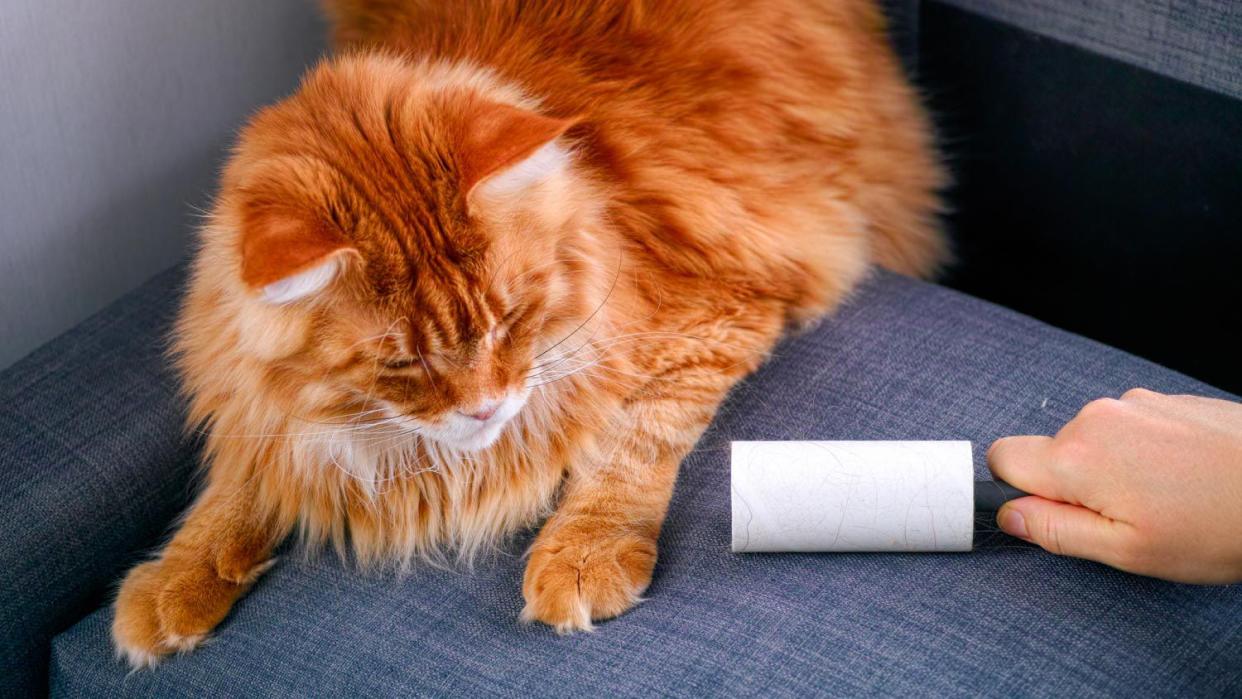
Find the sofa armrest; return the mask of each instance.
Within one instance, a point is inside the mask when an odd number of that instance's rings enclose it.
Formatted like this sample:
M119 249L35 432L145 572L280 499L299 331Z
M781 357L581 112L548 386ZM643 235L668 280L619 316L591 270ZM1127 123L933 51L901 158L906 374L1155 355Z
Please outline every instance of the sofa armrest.
M175 313L185 270L176 267L161 274L94 317L28 356L0 375L0 515L6 535L0 545L0 568L5 594L0 601L0 696L32 696L45 693L48 640L106 599L126 566L156 542L188 500L199 442L184 429L184 410L165 354L169 327Z

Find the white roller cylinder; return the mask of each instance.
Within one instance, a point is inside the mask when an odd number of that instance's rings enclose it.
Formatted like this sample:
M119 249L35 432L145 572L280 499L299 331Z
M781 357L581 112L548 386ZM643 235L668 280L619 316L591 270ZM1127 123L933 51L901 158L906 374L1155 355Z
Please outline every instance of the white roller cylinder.
M731 485L732 495L732 551L737 552L858 552L969 551L972 546L974 515L974 486L971 445L968 441L744 441L732 443Z

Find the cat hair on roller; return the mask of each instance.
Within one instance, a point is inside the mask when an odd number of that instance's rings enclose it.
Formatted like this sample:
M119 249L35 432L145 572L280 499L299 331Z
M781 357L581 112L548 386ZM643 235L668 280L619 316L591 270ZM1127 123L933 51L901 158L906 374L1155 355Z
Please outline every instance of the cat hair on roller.
M976 511L996 511L1004 502L1027 494L1000 481L974 481L971 443L967 441L734 441L731 454L732 544L733 552L950 552L971 550Z

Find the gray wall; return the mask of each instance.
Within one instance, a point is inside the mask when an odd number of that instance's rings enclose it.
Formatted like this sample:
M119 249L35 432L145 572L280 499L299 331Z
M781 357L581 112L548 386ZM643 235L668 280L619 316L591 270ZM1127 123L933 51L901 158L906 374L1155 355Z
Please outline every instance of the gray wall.
M299 75L324 49L324 29L314 0L0 0L0 368L6 366L184 256L195 219L194 208L208 204L217 170L234 131L256 107L291 91Z

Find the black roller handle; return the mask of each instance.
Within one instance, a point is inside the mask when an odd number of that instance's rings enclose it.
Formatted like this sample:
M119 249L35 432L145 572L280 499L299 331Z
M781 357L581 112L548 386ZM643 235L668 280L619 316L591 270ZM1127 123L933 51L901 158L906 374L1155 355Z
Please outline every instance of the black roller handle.
M1014 499L1024 497L1029 494L1002 481L992 480L990 481L975 481L974 486L974 508L976 512L995 512L1005 503Z

